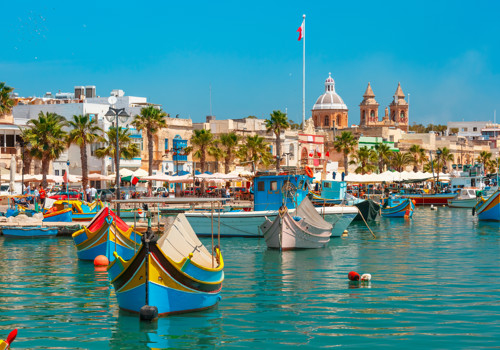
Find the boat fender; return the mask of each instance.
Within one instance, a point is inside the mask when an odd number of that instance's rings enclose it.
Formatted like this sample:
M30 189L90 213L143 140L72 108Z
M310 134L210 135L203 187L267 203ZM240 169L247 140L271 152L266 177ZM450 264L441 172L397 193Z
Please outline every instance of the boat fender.
M158 310L156 306L144 305L140 310L139 315L140 313L140 320L151 321L155 320L158 316Z
M94 266L108 266L109 264L109 259L104 255L98 255L94 260Z
M371 279L371 274L366 273L362 275L361 276L360 280L363 281L370 281Z
M360 277L360 276L357 272L353 271L352 271L348 273L348 279L352 281L359 281Z

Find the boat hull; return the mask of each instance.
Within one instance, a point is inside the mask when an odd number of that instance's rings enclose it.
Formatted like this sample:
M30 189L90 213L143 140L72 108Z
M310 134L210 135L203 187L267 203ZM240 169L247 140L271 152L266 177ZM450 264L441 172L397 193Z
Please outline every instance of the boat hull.
M405 195L401 197L406 198L413 200L415 203L415 205L448 205L448 200L454 199L455 195L453 194L420 194L416 195Z
M492 194L489 198L481 200L482 201L478 202L475 208L475 212L479 220L492 221L500 221L500 191L497 190L496 192Z
M477 199L475 198L473 199L456 199L448 200L448 205L449 207L458 208L471 208L475 207L477 203Z
M3 227L2 230L4 236L15 237L41 237L56 236L58 232L58 228L40 227L19 227L13 228L7 227Z
M46 214L44 214L44 218L43 221L46 222L72 222L72 210L69 208L58 212L54 212Z
M404 216L412 217L415 206L413 203L410 199L406 199L401 203L392 207L381 208L381 215L385 217L406 217Z
M272 221L278 216L278 210L269 210L271 211L225 212L220 213L220 232L221 236L263 237L263 234L259 228L263 224L267 218ZM316 210L325 220L333 225L332 237L340 237L354 219L358 212L357 208L353 207L327 207L321 208L317 207ZM211 236L211 212L196 212L192 213L184 213L193 229L199 236ZM218 231L218 213L214 213L214 222L213 226L215 236ZM294 211L290 210L292 216Z

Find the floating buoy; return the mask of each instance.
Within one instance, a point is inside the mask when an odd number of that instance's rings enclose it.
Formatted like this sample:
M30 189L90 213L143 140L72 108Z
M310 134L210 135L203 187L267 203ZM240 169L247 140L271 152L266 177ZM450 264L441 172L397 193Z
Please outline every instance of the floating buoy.
M360 276L357 272L353 271L352 271L348 273L348 276L349 280L354 281L359 281L360 277Z
M432 204L430 208L432 210L437 210L437 207L434 207Z
M347 237L348 235L348 230L344 230L342 234L342 237Z
M371 274L365 273L367 274L363 274L360 279L362 280L360 281L370 281L371 279Z
M412 202L415 206L416 204L416 200L413 199Z
M94 260L94 266L107 266L109 265L109 261L107 257L103 255L98 255Z

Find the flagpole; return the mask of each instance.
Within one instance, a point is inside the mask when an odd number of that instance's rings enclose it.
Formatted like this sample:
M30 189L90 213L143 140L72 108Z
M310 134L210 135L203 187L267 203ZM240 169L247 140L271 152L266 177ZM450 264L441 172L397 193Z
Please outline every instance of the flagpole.
M304 130L305 124L305 39L305 19L306 15L304 13L303 16L303 34L302 32L303 40L303 91L302 110L302 127Z

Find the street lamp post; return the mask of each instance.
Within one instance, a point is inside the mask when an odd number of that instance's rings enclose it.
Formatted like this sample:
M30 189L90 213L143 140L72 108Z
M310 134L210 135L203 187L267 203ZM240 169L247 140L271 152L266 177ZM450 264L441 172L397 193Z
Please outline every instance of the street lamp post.
M288 157L293 154L290 152L286 152L288 153L283 153L283 155L281 156L286 157L286 165L288 168L289 164L288 159L289 159Z
M119 200L120 198L120 178L119 171L120 167L119 162L120 162L119 139L119 117L123 124L127 121L130 116L126 113L125 108L117 108L109 107L108 111L105 115L108 121L111 122L115 119L116 143L115 147L116 177L116 199ZM116 214L120 217L120 206L118 202L116 208L117 213ZM116 103L116 97L115 100L111 100L110 103L114 101Z

